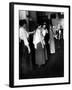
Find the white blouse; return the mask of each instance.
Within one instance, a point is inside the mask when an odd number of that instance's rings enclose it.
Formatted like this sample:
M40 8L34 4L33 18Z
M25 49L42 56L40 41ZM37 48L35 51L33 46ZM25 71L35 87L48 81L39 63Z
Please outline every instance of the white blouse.
M40 30L38 29L37 29L34 35L33 39L33 43L35 47L36 49L37 47L37 45L40 41L42 43L43 38L44 39L42 35Z
M27 30L22 27L20 27L20 31L19 29L20 33L20 36L19 34L20 39L24 41L25 46L29 46L27 45L29 44L27 39L29 36L28 32L26 31Z
M48 30L46 29L42 29L42 34L45 38L46 33L48 33Z

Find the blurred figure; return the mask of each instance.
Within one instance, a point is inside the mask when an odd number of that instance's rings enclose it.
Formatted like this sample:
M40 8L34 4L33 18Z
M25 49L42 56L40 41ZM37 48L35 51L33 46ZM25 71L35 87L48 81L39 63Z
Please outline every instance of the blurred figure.
M58 39L60 40L61 39L61 35L60 24L58 24Z
M59 25L58 30L58 48L61 48L61 44L63 39L63 29L61 25L59 23L58 27Z
M61 39L65 38L64 37L63 32L63 27L64 26L60 25L61 35Z
M53 34L52 26L50 26L50 31L49 29L50 35L49 43L50 47L50 52L51 54L55 53L55 44Z

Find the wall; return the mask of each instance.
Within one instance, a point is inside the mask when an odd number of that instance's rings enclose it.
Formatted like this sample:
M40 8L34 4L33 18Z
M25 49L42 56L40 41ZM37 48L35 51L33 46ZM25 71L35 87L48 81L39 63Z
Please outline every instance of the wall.
M33 21L37 22L37 18L36 11L30 11L30 17L31 17Z
M19 19L21 20L25 19L27 23L27 29L25 30L29 31L29 21L27 17L28 13L28 11L20 10L19 13Z
M27 15L26 11L24 11L20 10L19 12L19 16L20 20L23 19L27 19L26 15Z
M61 19L58 18L58 14L56 14L56 18L54 19L52 19L52 24L55 26L59 24L63 26L61 27L64 27L64 19L63 18ZM46 15L48 15L48 19L50 19L50 15L54 12L46 12Z
M58 25L59 24L63 26L64 28L64 19L52 19L52 22L54 26Z
M36 11L29 11L31 12L25 11L20 11L19 13L20 19L26 19L28 23L28 21L27 16L29 12L30 16L30 17L36 24L37 20L37 16ZM59 19L57 13L56 15L56 19L52 19L52 24L55 26L59 24L63 26L61 27L64 27L64 19ZM50 17L52 13L53 12L45 12L45 15L49 17L47 18L50 19Z
M58 15L56 15L56 19L52 19L52 24L55 26L59 24L62 25L63 29L64 27L64 19L63 18L61 19L58 18Z

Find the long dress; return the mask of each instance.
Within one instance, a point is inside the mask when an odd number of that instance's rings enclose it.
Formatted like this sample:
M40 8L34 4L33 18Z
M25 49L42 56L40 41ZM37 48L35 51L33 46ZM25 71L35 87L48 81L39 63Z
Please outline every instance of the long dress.
M45 45L44 46L44 52L45 60L48 60L48 57L46 44L45 37L48 32L48 30L46 29L42 29L42 34L44 38Z
M35 59L36 64L40 66L40 65L45 64L45 59L44 52L44 48L42 48L42 44L39 42L37 45L37 49L35 51L35 57L36 61Z
M41 42L42 40L42 38L40 30L37 29L34 35L33 42L35 49L35 64L38 64L36 65L41 66L42 64L46 64L45 63L44 50L44 49Z
M30 66L29 68L30 64L30 60L29 59L30 55L29 55L27 46L29 45L27 38L28 38L28 34L26 30L22 27L20 29L20 37L19 50L20 56L19 54L20 58L20 64L19 62L21 69L20 68L21 72L20 70L21 74L25 74L29 72Z
M50 30L50 38L49 42L50 48L50 53L55 53L55 44L53 34L52 30Z

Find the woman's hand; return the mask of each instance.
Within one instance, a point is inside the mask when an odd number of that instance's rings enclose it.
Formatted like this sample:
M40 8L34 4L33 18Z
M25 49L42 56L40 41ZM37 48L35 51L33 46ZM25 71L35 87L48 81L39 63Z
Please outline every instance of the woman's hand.
M31 51L29 47L28 49L28 53L32 52Z
M28 53L32 52L31 51L29 45L27 46L28 50Z

